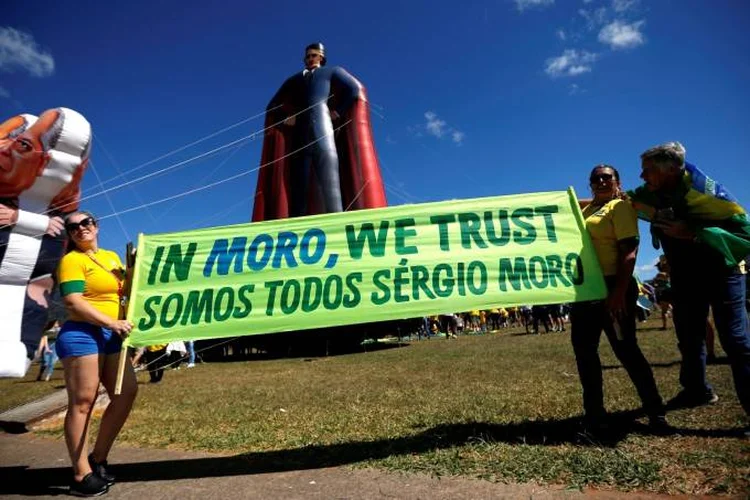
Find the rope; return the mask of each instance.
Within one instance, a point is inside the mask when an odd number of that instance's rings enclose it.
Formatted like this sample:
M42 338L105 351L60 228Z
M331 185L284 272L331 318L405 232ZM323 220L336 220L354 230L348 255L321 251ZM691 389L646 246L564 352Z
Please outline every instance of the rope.
M199 353L239 339L242 336L237 336L211 345L199 350L193 350L196 355ZM162 358L167 356L166 351L165 353L156 358L143 366L144 369L147 369L151 365ZM182 357L181 359L169 364L160 368L165 369L175 364L182 362Z
M280 105L252 116L208 135L160 156L132 168L128 173L132 173L186 149L207 140L220 134L261 116L270 111L273 111L282 107L281 103ZM108 184L119 178L126 176L128 174L120 173L116 176L104 181L104 184Z
M206 152L176 163L164 168L116 186L88 196L83 197L78 201L81 202L94 198L115 190L131 185L161 174L168 172L193 161L200 159L247 140L254 138L254 136L264 132L283 123L288 119L299 115L318 105L323 103L332 98L335 94L331 94L330 96L311 105L306 108L260 130L242 138L235 140ZM77 202L70 202L70 203L42 212L42 215L47 215L54 210L58 210ZM13 224L8 224L0 227L0 230L10 227ZM43 236L43 233L36 236Z
M120 217L118 216L116 219L127 241L131 240L129 234L124 226ZM89 165L92 171L96 177L98 182L101 187L102 185L101 179L98 173L94 166L93 162L90 160ZM112 210L114 211L116 210L110 196L106 194L106 199Z
M109 214L98 219L104 220L110 217L116 216L142 209L143 208L161 203L199 192L236 179L254 172L271 165L288 157L298 153L303 150L331 135L350 123L351 120L348 121L338 127L328 134L324 135L317 139L289 153L258 167L253 168L201 187L191 189L184 192L141 205L129 208L113 214Z
M347 125L352 121L349 120L329 133L279 158L255 168L253 168L217 182L168 197L118 212L112 213L98 219L101 220L126 213L130 212L201 191L233 180L259 170L299 152L316 143ZM174 168L199 157L203 157L236 144L247 139L248 136L232 142L193 158L168 167L125 183L116 187L107 189L97 194L81 199L80 202L95 197L154 176ZM10 225L0 226L0 230L12 226ZM33 236L36 237L42 237L45 233L41 233ZM282 120L271 126L274 126L284 122ZM291 116L294 116L305 111L304 110ZM8 244L0 244L0 248ZM47 214L52 210L49 210L43 213Z

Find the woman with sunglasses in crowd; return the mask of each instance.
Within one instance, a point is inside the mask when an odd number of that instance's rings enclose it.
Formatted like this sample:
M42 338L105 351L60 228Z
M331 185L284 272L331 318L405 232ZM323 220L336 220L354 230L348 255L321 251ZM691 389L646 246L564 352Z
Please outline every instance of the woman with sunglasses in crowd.
M605 301L578 302L573 304L571 314L571 337L582 387L586 430L595 435L605 434L609 428L603 397L602 369L598 351L601 332L605 332L614 352L635 385L652 428L657 431L668 431L663 402L656 386L652 371L637 343L636 334L636 304L638 293L637 283L633 276L639 240L636 212L628 201L621 199L622 195L619 173L614 167L607 165L597 165L590 174L590 185L594 198L583 210L586 226L591 238L607 285L608 295Z
M68 253L63 257L58 269L60 288L69 318L61 328L56 345L57 353L63 364L69 403L64 426L66 442L74 470L70 493L81 496L97 496L107 492L115 480L107 468L107 457L115 439L129 414L137 391L136 377L130 363L126 363L121 395L114 394L120 352L123 338L131 332L132 324L120 317L125 281L125 270L117 254L98 247L98 224L91 213L79 211L66 216L65 226L69 239ZM91 454L87 454L88 428L101 381L109 396L110 402L102 417L98 436Z

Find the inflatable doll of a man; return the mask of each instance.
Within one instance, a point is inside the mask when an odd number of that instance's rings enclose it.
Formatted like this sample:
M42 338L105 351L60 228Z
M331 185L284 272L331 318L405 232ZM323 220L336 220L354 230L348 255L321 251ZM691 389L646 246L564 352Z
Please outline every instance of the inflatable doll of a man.
M266 114L266 129L253 212L253 221L267 220L367 208L379 208L387 205L383 183L373 140L367 97L364 86L340 66L326 66L325 50L322 43L314 43L306 47L303 70L288 78L270 101Z
M82 115L66 107L45 111L38 119L30 115L21 115L4 122L0 127L0 377L22 377L26 372L36 350L48 319L49 300L53 290L55 270L64 253L65 237L62 217L78 208L80 197L80 183L88 161L92 136L90 124Z

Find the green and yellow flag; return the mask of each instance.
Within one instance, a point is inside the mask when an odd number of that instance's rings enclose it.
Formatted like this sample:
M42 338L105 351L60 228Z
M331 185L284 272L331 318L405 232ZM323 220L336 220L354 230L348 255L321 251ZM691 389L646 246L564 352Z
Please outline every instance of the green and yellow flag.
M139 235L137 259L128 317L136 325L127 343L136 346L182 340L240 336L418 317L446 312L528 304L544 304L603 299L607 292L596 256L585 227L573 189L564 191L409 205L230 226L167 234Z

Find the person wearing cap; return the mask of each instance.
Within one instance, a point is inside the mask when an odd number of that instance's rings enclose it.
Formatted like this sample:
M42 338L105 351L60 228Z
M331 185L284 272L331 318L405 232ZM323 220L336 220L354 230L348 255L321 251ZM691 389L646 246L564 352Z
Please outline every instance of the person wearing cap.
M367 98L363 85L342 67L326 65L326 53L323 44L318 42L308 45L305 50L304 69L288 78L272 98L267 108L265 137L253 211L253 221L257 221L386 206L385 193L372 135Z
M750 223L745 210L726 188L686 161L686 149L679 142L669 142L649 149L641 154L643 186L627 193L640 218L650 222L654 246L662 246L669 263L675 328L682 359L680 382L684 389L670 403L674 408L714 403L718 398L706 379L706 354L705 337L709 306L713 309L715 324L722 345L730 360L736 392L746 414L750 415L750 339L747 316L744 307L746 292L745 259L750 253Z
M22 377L38 348L47 321L48 299L54 287L54 272L63 254L65 240L62 217L76 209L80 198L80 183L87 164L91 140L91 128L87 120L76 112L65 107L45 111L38 119L31 115L20 115L0 124L0 305L0 376Z

